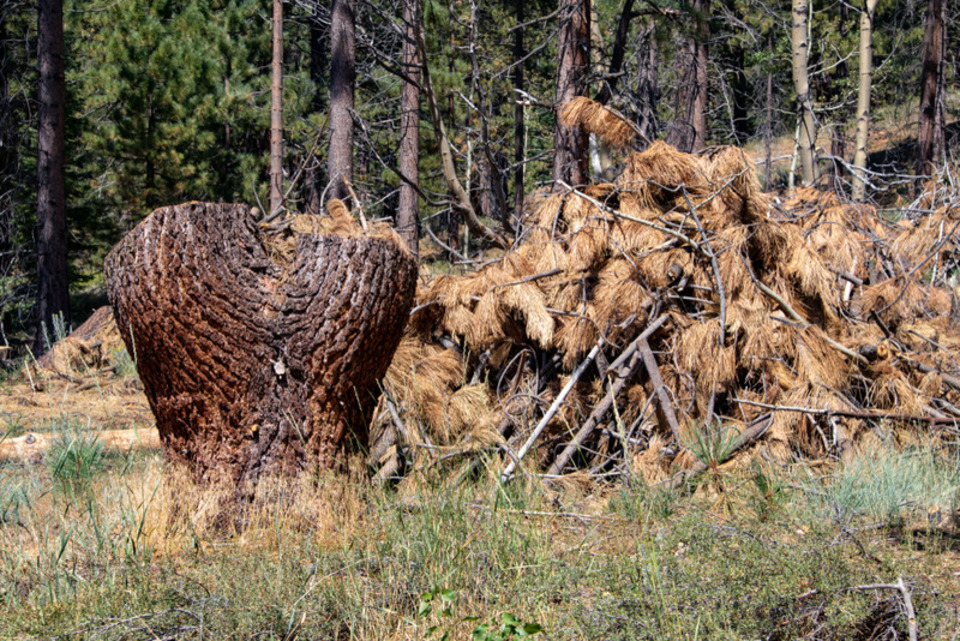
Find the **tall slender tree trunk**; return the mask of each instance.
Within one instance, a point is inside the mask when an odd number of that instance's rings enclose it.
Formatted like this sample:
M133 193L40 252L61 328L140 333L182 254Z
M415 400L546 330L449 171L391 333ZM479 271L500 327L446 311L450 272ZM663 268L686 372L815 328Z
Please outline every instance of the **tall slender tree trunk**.
M659 49L656 37L656 21L648 20L638 35L636 51L638 61L636 91L638 97L637 112L637 124L641 132L647 139L652 140L658 136L660 127L657 112L660 96L660 91L658 75L659 63Z
M617 85L622 72L626 51L627 40L629 35L630 24L634 16L633 10L634 0L624 0L618 21L616 34L608 71L595 98L596 101L602 104L607 104L615 94Z
M330 141L328 149L328 178L330 182L329 197L349 200L347 184L353 180L353 145L354 131L353 122L355 74L355 0L333 0L331 16L330 127Z
M320 18L319 0L311 10L309 26L310 56L309 75L315 89L311 102L311 111L318 114L325 112L326 106L324 102L322 89L327 68L327 52L329 47ZM304 198L306 211L315 215L321 214L323 210L321 200L322 191L325 185L323 167L318 157L307 159L304 182Z
M688 65L679 90L678 97L679 110L683 114L673 122L667 135L667 142L686 152L694 152L702 150L706 145L707 124L706 119L708 83L707 70L709 61L708 44L710 33L709 21L710 13L710 0L693 0L691 9L696 25L694 35L686 45Z
M516 220L520 222L523 218L524 184L526 145L525 100L522 92L525 92L524 64L523 59L525 55L524 40L524 7L525 0L515 0L515 10L517 27L514 32L513 54L514 60L513 77L515 92L514 134L514 208Z
M35 345L35 352L44 352L48 341L55 340L53 317L60 314L68 324L70 314L69 303L67 257L67 235L65 197L65 93L63 11L62 0L38 0L38 39L39 97L37 198L38 240L38 327Z
M816 126L809 86L808 73L809 44L808 39L808 22L809 0L792 0L792 27L791 32L792 54L792 72L795 91L797 95L799 118L798 150L803 184L810 185L817 179L817 173L815 152L816 138Z
M401 90L401 135L398 164L400 172L404 177L400 184L398 209L396 221L398 232L414 255L418 255L418 246L419 196L417 192L419 165L419 139L420 63L416 38L416 28L419 18L419 0L404 0L403 17L405 32L402 51L402 61L403 71L407 78L403 83Z
M772 116L773 108L773 75L772 71L768 71L766 81L765 115L764 126L764 136L765 158L763 187L765 191L769 191L771 187L772 161L772 124L773 120ZM770 38L771 49L772 51L772 34Z
M919 114L917 165L917 173L922 176L933 175L943 152L944 141L943 122L944 62L946 36L944 18L944 0L928 0L925 18L925 28Z
M697 14L697 38L695 42L695 95L688 112L688 119L693 125L694 137L692 151L699 151L706 147L707 125L706 115L707 111L708 87L707 69L709 62L708 43L710 36L710 0L694 0L694 9Z
M590 35L590 0L561 0L559 13L560 27L559 31L556 103L557 109L584 91L589 61ZM555 181L563 181L575 185L585 183L587 176L587 160L588 142L586 134L576 127L568 128L557 120L554 131L555 150L552 175Z
M865 0L865 6L861 9L860 26L859 59L859 79L857 109L857 122L855 138L855 149L853 162L854 168L852 179L852 198L856 201L862 201L865 196L865 175L867 156L867 147L869 132L872 77L872 42L873 20L878 0Z
M751 89L747 79L745 68L746 52L742 46L735 46L732 51L735 67L733 75L733 107L732 105L734 134L737 140L742 144L751 136L752 132L748 107L751 100Z
M6 12L0 12L0 275L5 275L9 273L15 259L12 251L14 202L12 194L16 186L16 181L14 176L15 156L17 152L16 131L12 118L13 106L9 91L8 75L13 71L7 46Z
M270 171L270 216L276 216L283 205L282 172L282 158L283 154L282 141L283 45L283 13L282 0L273 0L272 72L271 95Z

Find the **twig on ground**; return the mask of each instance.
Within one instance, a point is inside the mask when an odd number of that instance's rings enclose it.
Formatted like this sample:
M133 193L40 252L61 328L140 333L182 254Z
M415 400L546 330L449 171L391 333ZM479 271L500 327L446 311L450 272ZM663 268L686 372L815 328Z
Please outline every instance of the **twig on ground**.
M918 629L915 610L913 605L911 592L901 577L898 577L897 582L893 584L879 584L859 585L854 588L858 590L896 590L900 593L906 615L908 619L908 632L910 641L917 641L918 635Z
M871 412L858 410L826 409L808 408L796 406L787 406L770 404L738 398L736 402L776 411L798 412L818 416L839 416L871 420L878 420L883 419L899 421L910 421L925 422L931 424L957 424L958 418L943 416L930 416L875 412Z

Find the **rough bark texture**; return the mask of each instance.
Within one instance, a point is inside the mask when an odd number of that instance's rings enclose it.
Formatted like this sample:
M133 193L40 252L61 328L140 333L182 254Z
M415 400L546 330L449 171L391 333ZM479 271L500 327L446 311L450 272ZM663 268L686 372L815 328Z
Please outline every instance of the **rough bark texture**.
M943 150L943 95L944 75L943 64L945 51L944 4L943 0L928 0L925 18L925 31L923 47L923 58L919 115L917 170L919 175L930 175L934 173Z
M416 35L416 26L418 19L418 0L404 0L403 17L406 32L404 37L402 53L403 59L403 71L411 81L404 81L401 90L401 135L398 164L400 172L406 178L400 182L399 199L396 221L397 231L414 254L418 254L418 245L419 195L417 191L419 168L419 135L420 67Z
M297 240L295 256L289 264L274 262L263 246L252 209L241 205L191 203L157 210L119 243L106 260L107 286L121 334L134 357L168 457L191 464L200 481L233 481L244 492L264 473L293 473L315 463L321 470L342 467L348 454L366 446L368 426L379 395L379 382L400 339L415 291L416 262L404 249L388 239L302 234Z
M641 133L649 140L654 140L659 135L660 127L657 112L660 99L660 90L658 77L659 61L659 48L656 38L656 23L652 20L648 20L640 30L638 34L636 47L637 55L636 99L637 111L636 123Z
M514 215L518 221L522 220L523 214L524 188L524 178L526 147L525 106L526 100L521 92L525 91L524 66L523 58L525 57L524 36L524 4L525 0L515 0L514 6L517 26L514 30L513 55L515 61L513 71L513 79L515 91L514 134L514 178L513 182L514 196Z
M588 57L590 38L590 0L561 0L559 16L560 24L558 50L558 65L556 101L557 110L578 95L583 94L585 77L588 69ZM558 118L554 131L555 150L553 168L553 179L575 185L584 183L587 178L587 158L588 144L587 135L577 127L569 128L560 123Z
M349 201L350 195L344 180L352 182L353 154L353 120L355 76L355 0L333 0L331 15L331 41L330 140L328 150L328 176L330 183L328 197Z
M792 75L798 103L799 121L798 151L803 183L807 185L812 184L817 178L815 151L816 137L816 128L809 86L808 73L809 44L808 39L808 15L809 7L808 0L792 0L792 27L791 31L792 53Z
M321 18L319 5L315 5L311 11L309 25L310 54L309 75L315 87L314 94L311 101L311 110L315 113L324 113L326 108L321 87L325 85L324 80L327 68L327 53L329 46ZM307 160L308 164L305 171L304 188L304 198L306 212L315 215L320 215L323 211L321 197L325 184L323 167L321 161L315 157Z
M56 339L52 320L55 315L62 314L65 322L69 324L69 306L67 260L67 237L65 195L65 159L64 146L65 124L65 98L63 16L62 0L41 0L38 4L38 32L39 104L37 177L38 261L38 328L34 351L41 352Z
M282 159L283 155L282 138L282 104L283 82L283 19L282 0L273 0L272 71L271 98L270 168L270 212L273 217L278 213L283 203L282 174Z

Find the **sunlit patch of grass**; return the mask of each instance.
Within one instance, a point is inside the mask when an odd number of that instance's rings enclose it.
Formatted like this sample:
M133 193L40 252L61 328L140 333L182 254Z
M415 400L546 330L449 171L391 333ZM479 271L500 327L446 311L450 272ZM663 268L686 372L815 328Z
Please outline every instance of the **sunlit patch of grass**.
M876 508L850 507L841 525L824 497L842 503L842 484L857 478L852 465L815 478L802 464L792 468L761 464L724 472L725 508L718 511L715 495L642 485L587 491L577 483L546 490L537 483L500 485L494 476L452 489L434 479L410 479L394 489L371 486L358 470L353 476L307 475L295 480L265 479L238 522L219 519L235 488L197 486L185 470L167 466L157 454L133 452L107 456L80 491L63 491L49 465L6 468L0 493L0 583L0 638L32 638L65 634L82 639L180 638L422 639L448 630L451 639L468 638L479 625L492 635L534 624L544 627L543 639L868 639L867 629L879 620L902 637L906 631L896 595L861 591L854 586L905 577L911 584L925 638L950 638L951 594L958 594L960 578L943 571L956 531L941 523L944 545L918 550L890 540L887 530L865 527L901 495L891 490ZM922 496L943 498L955 475L947 466L922 460L914 471ZM902 478L871 456L858 472L861 486L885 487L881 478ZM421 615L425 593L441 601L429 616ZM904 466L913 454L891 455ZM436 595L455 595L455 607ZM443 603L451 607L452 617L442 617Z
M58 434L46 455L46 460L50 468L51 477L63 487L75 491L85 488L91 483L95 475L104 468L104 447L100 441L98 432L65 419L52 430Z
M898 450L890 446L878 445L840 468L827 479L827 483L810 485L809 500L822 517L835 519L839 524L860 517L879 522L898 522L921 515L935 509L945 510L952 506L960 490L960 460L956 452L916 447Z

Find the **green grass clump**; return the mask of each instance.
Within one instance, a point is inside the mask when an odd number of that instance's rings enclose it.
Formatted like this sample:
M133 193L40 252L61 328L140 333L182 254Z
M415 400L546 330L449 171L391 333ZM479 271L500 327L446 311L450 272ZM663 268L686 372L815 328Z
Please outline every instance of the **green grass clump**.
M945 497L956 476L944 459L889 453L890 463L842 467L816 478L806 468L756 464L736 471L713 470L721 480L675 491L638 484L591 495L580 489L545 490L539 485L484 480L453 490L414 476L393 489L374 487L357 479L332 477L262 482L242 532L212 526L230 488L201 488L151 454L103 456L77 491L65 491L54 464L5 468L0 498L11 516L0 522L0 638L145 639L440 639L509 639L535 634L542 639L860 639L906 637L906 624L895 593L860 590L855 586L906 579L911 587L924 639L952 638L959 579L943 569L958 536L947 522L938 527L939 545L918 546L932 539L893 539L900 530L877 528L871 519L904 496L892 491L873 508L852 501L855 473L864 488L889 486L897 465L914 465L911 496ZM833 518L833 503L850 506L842 523Z
M46 457L51 475L61 486L75 491L88 486L97 474L104 469L105 457L104 448L97 431L86 428L68 420L63 420L52 430L57 435Z
M809 487L809 500L823 518L832 518L842 523L861 517L880 522L897 523L916 515L937 508L946 511L955 506L960 495L960 460L956 452L939 451L928 448L909 448L898 451L891 446L878 446L869 452L840 467L824 485L817 484Z

